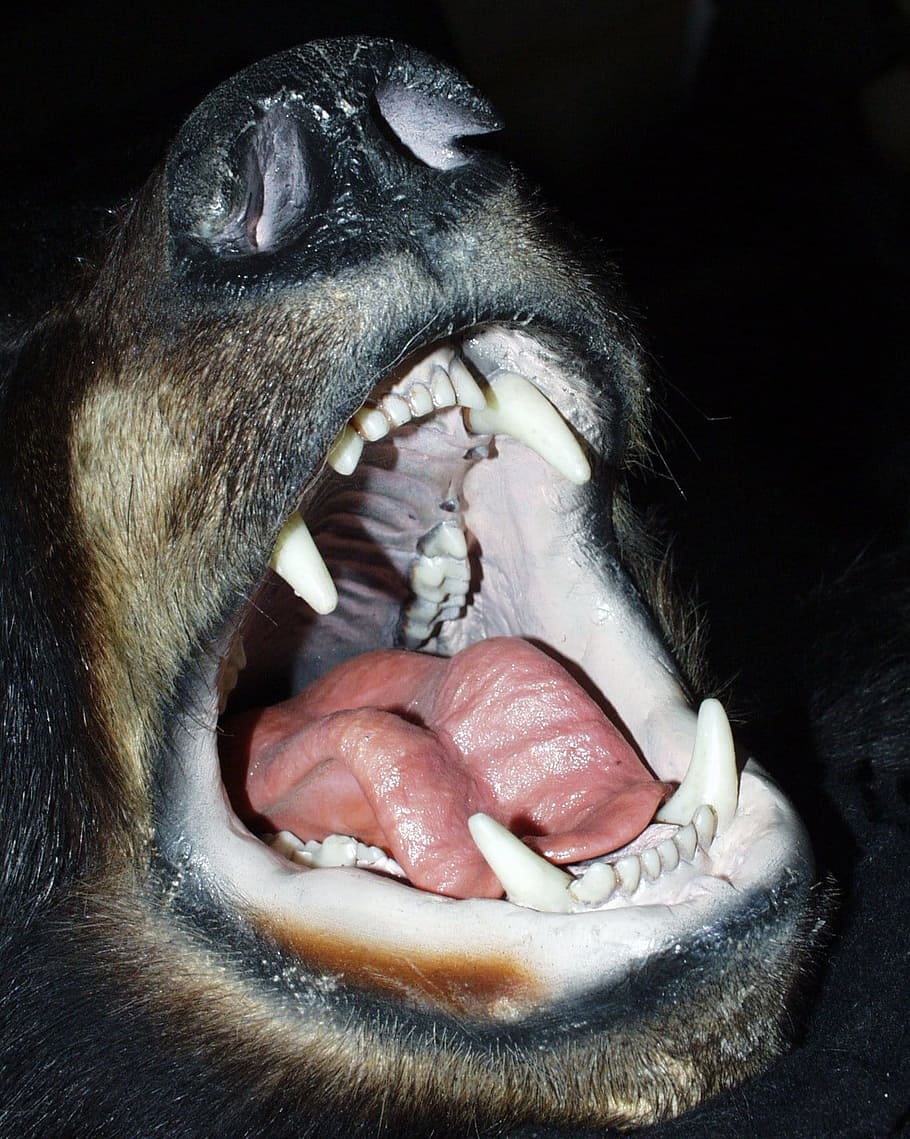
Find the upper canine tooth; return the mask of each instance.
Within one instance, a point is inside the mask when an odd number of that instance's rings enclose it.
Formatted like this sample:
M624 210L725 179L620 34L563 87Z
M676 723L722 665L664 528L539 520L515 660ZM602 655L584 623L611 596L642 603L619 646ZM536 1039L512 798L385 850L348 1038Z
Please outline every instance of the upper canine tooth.
M688 771L674 794L658 811L655 817L657 821L685 825L691 821L697 809L703 804L712 807L717 817L717 828L722 830L734 817L738 801L738 776L732 732L723 706L715 698L703 701L699 710L693 752Z
M591 475L590 466L575 436L559 412L537 387L519 374L504 372L491 379L484 409L471 409L466 415L469 429L478 433L507 434L519 440L548 462L573 483L580 485L588 481Z
M538 855L503 826L485 814L479 812L468 819L468 827L477 847L502 884L509 901L544 912L569 912L574 908L567 887L574 881L570 876Z
M327 457L327 464L338 473L344 475L349 475L353 473L357 466L364 448L364 439L347 423L341 430L330 448Z
M481 389L468 369L462 361L456 357L449 366L449 375L456 394L458 404L462 406L477 409L483 409L486 405L486 399Z
M296 595L306 601L316 612L324 615L333 611L337 605L338 595L328 569L307 527L299 513L295 510L284 525L275 544L270 563L272 567L291 587Z

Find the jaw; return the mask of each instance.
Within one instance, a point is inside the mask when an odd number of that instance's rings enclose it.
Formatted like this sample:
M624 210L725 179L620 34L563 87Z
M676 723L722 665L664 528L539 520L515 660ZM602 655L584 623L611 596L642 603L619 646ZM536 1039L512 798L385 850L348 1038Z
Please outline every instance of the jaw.
M597 401L563 347L531 330L493 324L424 348L379 383L367 407L339 429L329 462L304 488L300 506L330 582L319 576L312 553L272 557L298 594L268 571L251 604L232 617L221 636L220 658L197 683L173 740L177 757L161 807L159 850L164 866L180 865L185 887L219 909L225 905L269 942L278 959L317 986L368 991L406 1021L472 1022L521 1036L533 1023L584 1008L589 1028L610 1017L610 996L641 974L664 978L649 995L655 1013L711 943L724 946L708 972L742 978L776 953L798 926L812 872L805 836L789 804L752 761L738 774L731 749L718 758L710 707L702 729L670 654L624 568L603 505L613 491L602 471L594 489L576 460L597 445ZM231 688L232 707L261 703L270 694L294 695L360 655L382 648L452 658L471 646L502 637L523 639L559 662L631 744L656 782L686 785L622 849L598 851L556 871L550 883L543 860L526 872L494 839L479 844L504 884L505 897L452 897L413 886L402 873L391 838L384 849L358 842L358 833L282 835L276 843L262 820L242 822L221 780L218 723ZM408 422L382 426L372 413L396 408L441 360L466 365L488 408L418 406ZM504 375L521 375L559 411L566 433L547 421L535 435L533 409L493 421L490 410ZM468 568L435 594L421 585L427 539L442 529L464 536L446 556ZM320 616L301 597L319 600L336 589L333 612ZM246 667L236 678L238 635L243 635ZM742 937L757 913L763 915L759 936ZM351 428L379 438L351 443Z

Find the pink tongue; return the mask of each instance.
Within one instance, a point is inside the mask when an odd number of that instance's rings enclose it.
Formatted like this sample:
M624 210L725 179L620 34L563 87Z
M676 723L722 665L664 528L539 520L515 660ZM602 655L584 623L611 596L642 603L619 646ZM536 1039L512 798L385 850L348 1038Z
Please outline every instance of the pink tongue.
M245 813L308 840L339 832L390 851L416 886L453 897L500 897L503 890L470 838L466 819L479 810L491 815L554 862L570 862L602 854L633 840L649 823L666 789L649 775L626 740L560 665L520 638L496 638L477 643L449 660L391 649L354 657L287 702L238 715L225 726L222 748L226 782Z

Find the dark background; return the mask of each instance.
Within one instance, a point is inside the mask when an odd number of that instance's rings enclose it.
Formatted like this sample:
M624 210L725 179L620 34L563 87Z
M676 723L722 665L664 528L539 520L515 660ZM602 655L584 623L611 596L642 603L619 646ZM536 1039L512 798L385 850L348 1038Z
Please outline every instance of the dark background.
M548 195L619 262L654 360L660 454L635 494L656 506L671 533L682 584L693 587L710 622L710 662L719 681L730 681L747 737L796 799L813 833L822 868L837 875L842 898L831 961L819 974L801 1049L766 1079L665 1132L669 1135L898 1135L907 1120L907 899L900 858L907 849L906 773L891 760L862 770L807 723L810 706L850 721L852 755L861 752L870 705L883 697L864 686L885 655L906 651L906 546L910 519L907 192L910 173L910 3L605 0L589 3L471 0L398 4L160 3L137 15L103 2L19 11L5 17L0 135L5 167L0 302L9 311L22 304L26 262L55 276L63 205L75 200L114 201L142 180L181 120L213 85L262 56L316 36L361 32L396 35L456 63L496 102L508 124L500 145L542 183ZM825 600L845 584L863 579L846 605Z

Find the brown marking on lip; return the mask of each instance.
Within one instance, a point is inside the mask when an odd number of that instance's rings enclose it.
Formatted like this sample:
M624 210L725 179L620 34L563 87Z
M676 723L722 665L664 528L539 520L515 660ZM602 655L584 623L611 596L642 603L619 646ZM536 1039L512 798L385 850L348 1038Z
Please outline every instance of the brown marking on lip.
M441 1009L453 1016L512 1021L540 1005L544 996L542 987L530 972L517 966L514 960L501 954L474 955L454 953L411 953L406 957L384 947L355 942L324 932L280 925L270 918L261 917L259 922L283 949L303 959L309 968L336 976L345 986L368 991L438 1013Z

